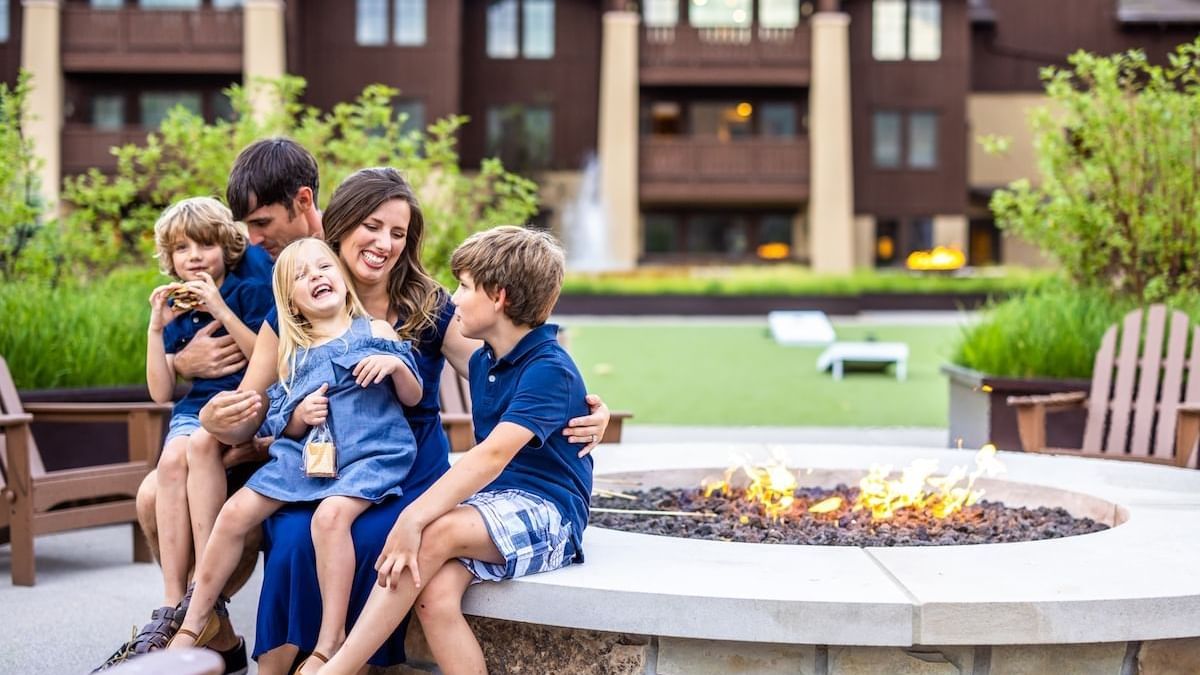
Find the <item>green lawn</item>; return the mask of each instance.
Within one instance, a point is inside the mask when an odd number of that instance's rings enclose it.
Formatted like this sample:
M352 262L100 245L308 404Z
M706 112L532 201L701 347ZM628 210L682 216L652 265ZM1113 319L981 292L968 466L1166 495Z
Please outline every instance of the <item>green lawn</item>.
M901 341L910 346L907 382L897 382L889 369L884 373L848 373L841 383L814 368L820 348L781 347L772 340L767 327L689 324L656 325L579 323L568 320L570 348L591 391L601 394L611 408L633 411L636 416L632 423L694 425L872 426L946 426L948 395L946 380L937 370L947 359L960 329L953 326L837 326L840 340L860 340L871 334L881 341Z

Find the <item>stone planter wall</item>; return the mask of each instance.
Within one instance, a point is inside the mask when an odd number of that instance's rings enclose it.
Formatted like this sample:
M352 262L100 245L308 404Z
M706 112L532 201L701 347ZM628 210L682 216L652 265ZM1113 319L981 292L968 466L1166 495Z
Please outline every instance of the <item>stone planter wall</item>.
M490 675L557 673L577 675L724 675L730 673L754 675L996 675L1178 675L1200 673L1200 638L1091 644L967 646L894 648L725 642L584 631L497 620L468 617L483 646ZM371 672L401 675L438 672L426 645L419 623L413 620L407 642L410 664Z
M557 315L733 315L742 316L763 315L776 310L814 310L836 315L852 315L864 311L892 310L949 311L981 308L989 298L1000 296L977 293L868 293L859 295L757 295L731 296L670 294L654 295L565 294L560 297L554 311Z
M962 439L963 448L977 448L989 442L1002 450L1021 450L1015 410L1006 404L1007 397L1074 391L1090 391L1090 380L1035 378L1028 379L995 377L948 363L940 369L948 377L949 395L949 441L952 448ZM1087 411L1081 410L1047 415L1047 443L1052 447L1075 448L1081 444Z

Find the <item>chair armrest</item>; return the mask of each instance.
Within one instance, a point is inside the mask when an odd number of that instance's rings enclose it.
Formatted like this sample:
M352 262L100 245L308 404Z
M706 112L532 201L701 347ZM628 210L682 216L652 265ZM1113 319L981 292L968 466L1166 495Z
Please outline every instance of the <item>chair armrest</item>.
M1040 452L1046 450L1046 422L1045 417L1047 413L1059 412L1083 407L1089 398L1085 392L1066 392L1052 394L1017 397L1011 396L1007 398L1007 405L1016 408L1019 437L1024 451L1029 452Z
M0 428L6 428L15 427L31 423L33 419L32 415L28 414L0 414Z
M1175 459L1175 465L1182 467L1197 467L1193 460L1194 450L1200 437L1200 402L1182 402L1177 408Z
M603 443L620 443L622 434L624 421L634 416L632 412L624 411L611 411L609 423L600 442Z
M1010 396L1005 400L1009 406L1019 408L1033 406L1043 407L1049 412L1053 412L1081 407L1086 403L1089 395L1085 392L1065 392L1048 394L1023 396Z
M146 462L152 469L155 465L162 445L164 424L170 415L173 406L168 403L141 402L87 403L66 403L42 402L25 404L24 409L35 416L35 421L75 423L86 422L125 422L128 427L128 448L130 461Z

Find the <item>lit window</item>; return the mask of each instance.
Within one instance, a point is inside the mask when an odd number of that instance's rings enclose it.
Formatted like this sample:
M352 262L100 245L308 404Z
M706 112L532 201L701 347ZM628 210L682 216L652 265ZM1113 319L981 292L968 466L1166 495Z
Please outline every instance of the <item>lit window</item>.
M395 21L393 31L395 44L405 46L420 46L426 44L426 0L395 0L394 8L395 12Z
M752 121L755 107L750 103L743 101L741 102L699 102L690 106L690 116L692 135L699 137L714 137L723 142L753 136Z
M901 114L894 111L876 111L873 115L873 150L874 166L881 168L898 168L901 163Z
M117 94L103 94L92 97L92 113L91 120L93 128L103 131L116 131L122 129L125 125L124 96Z
M487 28L486 51L488 56L492 58L517 58L519 54L518 31L518 13L517 0L490 0L487 9Z
M912 168L930 169L937 167L937 114L932 112L914 112L909 114L908 121L908 165Z
M356 0L356 23L355 40L358 45L370 46L386 45L388 24L387 17L387 0Z
M752 23L751 0L689 0L689 22L692 26L702 28L749 28Z
M678 23L679 17L678 13L679 7L679 0L647 0L642 3L643 9L643 22L648 27L675 27Z
M932 61L938 60L941 55L941 33L940 0L910 0L910 10L908 32L908 50L909 58L913 60Z
M905 0L874 0L872 16L872 54L875 59L881 61L894 61L903 60L905 55L905 35L904 31L906 10Z
M547 59L554 57L555 27L555 6L553 0L523 0L522 48L524 57L532 59Z
M941 59L941 21L940 0L874 0L872 8L872 54L875 59L881 61L898 61L907 58L912 60L931 61Z
M179 105L197 116L202 115L202 96L197 92L144 92L139 97L141 125L146 128L157 129L168 116L169 112Z
M773 29L793 29L799 25L800 17L800 0L759 0L759 24L762 28Z

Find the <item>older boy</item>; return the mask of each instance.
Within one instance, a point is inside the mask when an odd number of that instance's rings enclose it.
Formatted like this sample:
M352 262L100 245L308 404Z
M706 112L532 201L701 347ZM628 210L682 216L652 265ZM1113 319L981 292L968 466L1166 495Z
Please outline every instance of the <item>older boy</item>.
M582 560L582 533L586 526L592 481L592 457L581 457L561 432L572 418L586 413L584 382L572 360L557 342L557 327L545 323L560 293L564 263L562 250L548 234L516 227L501 227L471 236L454 253L450 265L460 285L452 297L463 333L486 343L470 359L470 379L476 444L447 473L400 515L376 564L380 579L345 644L319 673L355 673L394 630L420 594L417 610L433 653L443 673L486 673L483 654L461 612L461 599L468 586L479 581L499 581L555 569Z

